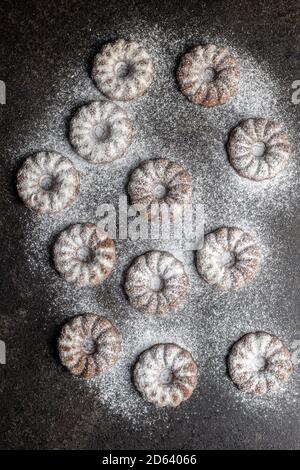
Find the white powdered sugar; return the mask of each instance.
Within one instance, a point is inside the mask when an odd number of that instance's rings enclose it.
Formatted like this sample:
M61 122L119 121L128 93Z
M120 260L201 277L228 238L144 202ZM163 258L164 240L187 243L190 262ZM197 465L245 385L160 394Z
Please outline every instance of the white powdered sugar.
M86 382L70 377L70 388L74 380L114 415L130 421L138 428L173 415L145 403L132 384L131 372L139 354L154 344L166 342L176 343L191 353L199 368L199 382L193 396L182 405L187 416L203 395L212 411L218 411L218 404L210 401L210 394L219 396L229 409L238 409L243 413L251 413L254 409L271 417L273 412L282 413L293 405L297 392L296 373L278 394L260 398L242 395L229 380L226 369L226 357L233 343L245 333L252 331L266 331L279 337L288 346L295 338L295 326L289 320L288 273L293 273L293 267L283 262L289 250L281 227L287 227L294 216L297 205L299 170L296 154L298 141L296 121L292 116L287 98L282 92L283 86L270 69L249 51L242 49L229 32L223 36L213 32L201 36L192 20L182 36L166 27L150 26L143 23L125 24L113 33L118 37L126 36L147 48L155 64L155 79L147 94L133 102L122 104L134 126L133 141L123 159L108 165L94 167L76 155L67 140L69 122L74 110L84 103L102 99L83 64L73 69L68 66L55 75L53 99L35 120L28 121L28 132L11 143L11 157L14 162L26 154L42 149L57 151L71 159L81 174L81 192L75 204L59 215L38 217L24 208L23 230L25 247L24 252L31 276L43 283L49 307L47 316L60 319L59 324L78 313L95 313L104 315L114 323L122 335L122 348L119 361L106 375ZM237 292L221 292L205 283L196 272L194 252L169 250L181 260L189 277L189 292L178 311L163 318L145 316L132 308L123 292L124 273L134 258L150 249L166 249L163 240L117 240L117 262L111 277L97 288L76 288L59 277L51 262L52 245L58 233L72 223L97 222L96 210L100 203L117 203L119 195L125 195L129 174L141 161L158 157L167 158L181 164L192 176L194 201L204 204L206 233L225 225L237 227L251 234L262 251L262 269L254 283ZM269 181L257 182L241 178L229 164L226 148L229 133L241 120L252 117L267 117L282 123L289 135L295 153L284 172ZM176 62L189 46L202 43L212 43L227 47L239 62L241 71L239 91L226 105L208 109L190 103L179 91L175 79Z

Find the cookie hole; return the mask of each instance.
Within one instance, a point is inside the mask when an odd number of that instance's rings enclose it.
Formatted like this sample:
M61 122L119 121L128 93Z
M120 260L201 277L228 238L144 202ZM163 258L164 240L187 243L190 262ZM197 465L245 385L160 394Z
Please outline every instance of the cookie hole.
M159 378L161 384L163 385L167 385L171 383L173 379L173 375L172 371L168 368L161 370L161 372Z
M162 291L164 287L164 283L163 279L159 276L153 276L150 281L150 287L152 291L158 292Z
M45 191L49 191L53 190L53 189L55 185L55 179L50 175L46 175L42 177L40 181L40 187Z
M207 83L209 83L215 80L217 76L217 72L212 68L208 67L203 72L202 76L202 80Z
M97 349L97 343L91 338L86 338L83 345L84 352L88 355L91 355L95 353Z
M94 132L95 132L96 139L101 142L103 142L109 139L111 134L111 131L109 126L105 124L98 124L95 128Z
M268 363L267 362L266 358L261 356L255 357L253 365L255 370L258 372L264 372L267 368Z
M254 157L258 158L262 158L264 155L266 151L266 145L262 142L258 142L254 144L253 144L251 148L251 152Z
M153 194L156 199L161 200L166 197L167 192L167 188L162 184L158 184L154 189Z
M131 75L132 71L132 67L128 64L124 62L121 62L117 64L116 69L116 73L117 77L123 79L127 78Z
M223 265L227 268L231 268L235 265L236 261L236 257L234 253L232 252L227 251L223 253L222 258L221 260Z
M77 257L79 260L80 261L84 263L92 263L95 257L94 251L91 248L87 247L80 247L77 251Z

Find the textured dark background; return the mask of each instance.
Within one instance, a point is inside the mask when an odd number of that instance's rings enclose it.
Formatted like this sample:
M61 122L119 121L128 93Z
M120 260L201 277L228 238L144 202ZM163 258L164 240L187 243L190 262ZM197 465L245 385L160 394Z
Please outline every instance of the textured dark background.
M190 17L196 18L200 29L209 30L211 24L221 29L229 25L232 32L244 46L258 53L262 60L273 62L274 70L285 74L287 84L300 78L300 5L298 0L240 1L236 0L184 1L150 1L52 0L28 1L2 0L0 4L0 78L7 84L7 105L0 108L0 205L1 215L0 238L1 295L0 304L0 338L6 341L8 352L8 364L0 367L0 448L65 448L136 449L276 448L299 449L299 413L290 413L271 427L270 421L261 419L259 415L240 413L237 407L228 411L225 403L219 403L219 413L210 412L209 402L218 401L217 395L208 397L207 408L198 409L194 402L189 420L178 410L175 419L169 418L167 430L161 423L151 424L141 433L128 422L113 418L81 389L70 390L68 380L57 381L53 356L53 340L56 336L61 320L47 322L38 312L43 311L43 302L49 301L33 282L23 262L22 227L23 208L17 199L13 184L16 164L10 160L11 148L6 144L30 128L30 121L37 111L41 112L52 101L52 84L56 73L67 64L78 61L78 57L86 58L87 69L96 47L95 32L100 36L102 26L114 28L114 18L141 18L153 24L168 20L170 27L184 28ZM299 255L298 237L300 222L296 216L292 227L282 227L279 220L277 228L280 236L286 236L290 247L289 263ZM287 296L293 297L294 309L291 315L297 316L300 294L295 291L295 277ZM30 316L25 318L24 307ZM295 105L292 112L299 112Z

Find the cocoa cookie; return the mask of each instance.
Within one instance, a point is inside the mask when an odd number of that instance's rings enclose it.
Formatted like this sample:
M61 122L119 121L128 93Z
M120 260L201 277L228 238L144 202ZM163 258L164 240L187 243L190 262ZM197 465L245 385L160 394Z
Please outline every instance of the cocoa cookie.
M115 244L107 235L94 224L86 223L88 224L77 224L73 225L61 232L56 241L53 249L54 255L54 263L57 270L68 282L75 283L80 287L89 286L96 286L105 280L110 274L116 261Z
M195 47L189 52L183 55L177 71L177 79L181 91L192 103L210 107L220 105L225 103L233 96L237 93L239 84L240 74L239 66L237 60L232 56L227 48L211 44L203 46L200 45Z
M228 360L229 373L232 380L240 390L257 395L263 395L278 390L281 385L287 381L293 369L289 350L285 347L280 339L274 335L263 332L248 333L233 345Z
M227 146L229 158L231 164L240 176L256 181L271 179L284 170L288 163L292 152L287 133L283 130L282 126L268 119L257 118L255 119L249 119L242 122L231 132Z
M197 253L197 268L199 273L204 280L215 287L228 291L237 290L254 281L259 271L261 262L261 251L254 241L251 235L238 228L232 227L224 227L206 235L205 234L203 247Z
M109 99L126 101L134 99L144 94L148 89L152 82L154 74L154 65L148 51L135 42L127 41L123 39L107 44L103 47L101 52L96 55L94 62L92 73L92 77L100 91Z
M141 354L134 368L133 377L134 383L137 389L146 401L154 404L159 407L166 407L164 406L177 407L183 401L189 399L193 392L197 384L197 376L198 368L190 353L183 348L175 344L167 343L165 344L157 344L148 349Z
M120 344L120 336L117 330L107 318L93 314L87 314L74 317L63 327L58 342L58 349L61 362L73 375L80 376L86 379L92 378L95 375L99 375L103 374L114 365L117 360L121 348Z
M18 172L17 177L17 191L25 206L40 214L53 213L59 212L68 207L75 201L80 191L80 177L79 173L69 159L55 152L40 152L26 159L24 163Z

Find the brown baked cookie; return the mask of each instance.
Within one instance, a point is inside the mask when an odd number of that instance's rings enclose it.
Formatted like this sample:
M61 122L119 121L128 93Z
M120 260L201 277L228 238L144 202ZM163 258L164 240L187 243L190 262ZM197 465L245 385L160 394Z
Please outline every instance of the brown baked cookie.
M54 255L54 263L57 270L68 282L77 284L79 287L90 286L94 287L98 285L106 279L110 274L116 261L115 244L107 235L94 224L87 223L85 224L78 224L72 225L60 233L54 245L53 253Z
M94 62L92 73L92 77L101 92L110 99L126 101L135 99L144 94L148 89L152 82L154 74L154 65L148 51L135 42L120 39L116 41L106 44L96 56Z
M70 206L75 201L79 194L80 190L80 177L79 173L69 159L55 152L41 152L27 158L17 174L17 191L25 206L34 211L41 214L60 212Z
M120 343L120 336L117 330L107 318L93 314L87 314L74 317L62 328L58 343L58 350L61 362L73 375L80 376L86 379L92 378L95 375L99 375L103 374L114 365L117 360L121 348Z
M72 145L78 154L84 159L90 163L99 165L110 163L122 157L131 143L132 139L132 124L125 110L116 104L105 101L96 101L80 107L77 111L71 121L69 138Z
M205 234L203 247L197 253L197 269L202 278L209 284L226 291L230 291L237 290L254 281L260 269L261 257L261 251L254 241L251 235L236 227L224 227L206 235Z
M133 307L147 314L154 315L159 315L166 314L178 308L183 301L187 293L189 284L188 278L185 272L183 264L170 253L163 251L154 250L137 257L130 266L126 274L124 288L130 303Z
M183 348L175 344L169 343L164 344L157 344L148 349L141 354L134 368L133 377L134 383L137 389L146 401L154 404L159 407L166 407L164 406L177 407L183 401L189 399L193 392L197 384L198 368L190 353Z
M263 395L278 390L280 386L287 381L293 369L290 352L283 344L281 340L274 335L263 332L248 333L233 345L228 360L229 373L232 380L240 390L257 395Z
M287 133L284 131L281 125L268 119L260 118L249 119L242 122L231 132L227 147L229 158L231 164L240 176L256 181L271 179L284 170L288 163L292 152Z
M240 74L239 66L237 61L226 48L210 44L203 46L196 46L189 52L183 55L177 71L177 78L181 92L193 103L210 107L224 104L233 96L237 93L239 84Z
M186 169L182 167L179 163L165 159L154 159L142 162L132 173L128 184L128 193L130 197L131 204L138 204L144 207L148 218L154 221L161 221L166 215L173 221L177 213L181 216L183 208L192 202L192 178Z

